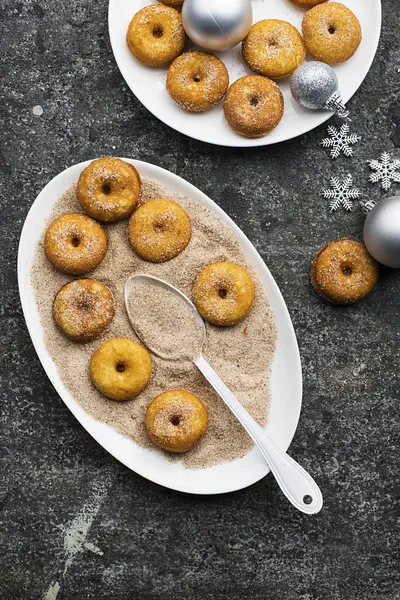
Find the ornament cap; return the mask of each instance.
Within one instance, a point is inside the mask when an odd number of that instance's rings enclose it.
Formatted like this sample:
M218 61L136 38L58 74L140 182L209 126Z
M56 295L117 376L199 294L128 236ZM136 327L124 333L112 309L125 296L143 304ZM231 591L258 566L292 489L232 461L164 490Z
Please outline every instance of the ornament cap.
M372 199L370 200L361 202L361 207L364 214L364 215L368 215L371 210L377 205L377 201Z
M326 103L324 107L325 109L334 111L340 119L345 119L351 121L349 117L349 112L344 103L339 93L335 92L331 97Z

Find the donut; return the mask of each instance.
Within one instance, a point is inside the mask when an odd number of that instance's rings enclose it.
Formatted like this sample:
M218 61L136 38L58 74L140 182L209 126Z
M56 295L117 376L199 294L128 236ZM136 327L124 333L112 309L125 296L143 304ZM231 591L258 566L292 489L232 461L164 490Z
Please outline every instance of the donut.
M93 354L90 363L90 374L92 382L101 394L113 400L126 401L135 397L148 385L152 370L152 361L149 352L141 345L129 339L123 338L113 338L103 343Z
M77 198L85 212L95 219L106 222L115 222L128 217L133 211L138 203L141 190L141 180L136 168L132 165L118 158L108 157L94 160L81 172L77 187Z
M176 453L182 453L191 449L200 441L207 431L208 423L208 417L206 409L198 397L185 390L171 390L161 394L154 399L148 407L145 422L147 431L151 440L164 450Z
M173 61L168 71L166 84L167 90L172 99L182 108L192 112L204 112L215 106L225 94L229 84L229 75L224 63L217 57L209 53L198 51L191 51L181 55Z
M306 54L305 46L302 37L296 28L288 22L275 19L268 19L257 22L253 25L242 44L242 52L244 60L248 67L258 74L274 79L281 79L289 76L304 62Z
M206 267L197 277L194 288L194 304L203 318L210 323L221 326L228 326L233 325L243 320L251 310L255 295L254 284L248 273L240 266L227 262L217 262Z
M165 199L152 199L147 201L135 211L130 220L129 227L129 240L136 253L144 260L156 263L165 262L175 257L185 249L191 238L191 225L189 217L184 209L174 201Z
M306 8L309 9L319 4L321 4L328 1L329 0L290 0L292 3L302 8Z
M184 30L181 16L179 12L169 6L157 5L151 5L143 8L136 13L131 21L127 32L126 41L129 49L136 58L143 63L149 66L161 66L169 63L182 53L187 42L187 37Z
M306 48L315 59L331 65L345 62L355 53L359 46L362 38L362 32L360 24L357 18L351 10L342 4L335 2L331 2L326 4L317 5L306 13L303 19L303 35Z
M115 313L113 296L109 288L99 281L91 279L79 279L68 283L62 287L55 297L52 314L56 324L64 334L75 341L84 342L94 339L102 334L111 323Z
M224 115L229 125L239 134L245 137L252 138L261 137L271 132L279 123L283 115L284 107L283 96L277 84L268 78L255 75L249 75L241 78L234 82L229 88L224 101Z
M331 242L318 252L312 263L311 270L311 282L318 293L328 301L339 304L347 304L356 302L367 296L376 286L379 275L378 265L368 252L364 244L344 238Z
M61 272L72 275L79 275L95 269L102 261L106 255L108 244L107 236L101 225L83 213L68 213L57 218L50 224L45 233L44 240L44 250L49 261Z
M180 8L182 5L184 0L159 0L161 3L167 6L169 6L176 9Z

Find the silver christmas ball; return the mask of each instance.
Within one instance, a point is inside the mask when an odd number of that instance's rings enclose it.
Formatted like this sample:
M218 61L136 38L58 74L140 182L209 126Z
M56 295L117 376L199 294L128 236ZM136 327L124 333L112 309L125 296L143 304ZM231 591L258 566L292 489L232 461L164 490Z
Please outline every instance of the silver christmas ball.
M216 51L227 50L242 41L247 34L252 24L252 8L250 0L185 0L182 9L183 26L189 38L197 45L207 50Z
M369 252L377 261L386 266L393 268L400 268L400 196L397 196L382 200L376 204L370 204L371 209L368 213L364 226L364 242Z
M333 69L328 65L321 62L314 61L305 63L299 67L293 74L291 78L291 91L294 98L297 102L306 108L316 110L325 108L330 99L338 93L339 87L337 76Z

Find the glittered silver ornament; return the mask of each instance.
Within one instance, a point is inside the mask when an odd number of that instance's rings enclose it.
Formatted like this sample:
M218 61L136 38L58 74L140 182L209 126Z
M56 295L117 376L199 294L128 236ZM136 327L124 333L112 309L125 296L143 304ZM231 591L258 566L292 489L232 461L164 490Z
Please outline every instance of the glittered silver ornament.
M227 50L242 41L247 34L252 24L252 8L250 0L185 0L182 9L183 26L189 38L197 45L207 50L218 51Z
M324 63L316 61L312 61L303 64L294 72L291 78L291 91L295 100L305 108L313 110L331 110L337 113L339 117L344 119L348 117L349 113L340 97L338 80L335 71L328 65Z
M367 217L364 226L364 242L369 252L377 261L386 266L393 268L400 268L400 196L395 196L387 199L383 199L379 202L369 201L363 204L363 210Z

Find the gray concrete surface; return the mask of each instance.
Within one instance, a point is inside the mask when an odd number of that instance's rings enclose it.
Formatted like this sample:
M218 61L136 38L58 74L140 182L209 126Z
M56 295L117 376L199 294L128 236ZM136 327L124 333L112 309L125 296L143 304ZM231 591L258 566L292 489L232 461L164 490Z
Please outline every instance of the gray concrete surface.
M113 59L107 33L107 2L4 0L0 3L3 112L1 155L1 365L0 597L5 600L86 600L400 600L399 545L399 312L400 272L384 270L377 291L362 303L348 309L329 305L316 296L308 281L310 259L318 248L340 235L361 239L363 218L360 210L330 215L320 194L332 174L343 176L351 171L364 196L378 198L382 192L367 182L366 158L378 157L383 150L400 157L399 55L399 1L383 0L383 33L377 57L363 86L350 104L353 130L364 137L352 159L341 157L334 164L318 142L325 136L326 125L296 140L276 146L245 151L217 148L183 137L154 118L128 90ZM33 349L21 312L16 279L16 259L19 235L27 211L44 184L68 165L109 153L135 157L172 170L210 195L236 220L263 256L285 297L297 332L304 370L304 408L291 452L316 476L325 496L325 510L313 519L297 513L284 499L270 476L242 492L220 497L191 497L163 489L130 472L111 457L77 423L52 388Z

